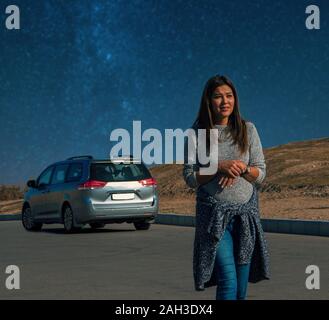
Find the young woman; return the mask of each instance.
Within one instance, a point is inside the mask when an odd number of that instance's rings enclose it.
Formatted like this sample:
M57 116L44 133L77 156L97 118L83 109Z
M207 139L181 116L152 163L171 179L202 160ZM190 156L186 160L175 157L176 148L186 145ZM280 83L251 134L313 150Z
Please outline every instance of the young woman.
M191 136L192 144L197 155L197 139L198 129L206 129L206 153L211 152L210 130L218 130L218 152L215 156L218 161L218 171L212 175L201 174L200 170L202 166L198 160L193 164L191 160L195 155L188 154L185 160L183 173L184 179L188 186L197 189L196 206L196 218L193 263L195 290L203 290L207 287L217 285L216 298L226 300L245 299L247 291L248 282L257 282L264 279L269 279L269 255L260 220L258 205L258 189L266 174L266 167L260 139L254 124L243 119L240 114L237 92L233 84L227 77L216 75L208 80L203 91L199 112L193 127L197 136Z

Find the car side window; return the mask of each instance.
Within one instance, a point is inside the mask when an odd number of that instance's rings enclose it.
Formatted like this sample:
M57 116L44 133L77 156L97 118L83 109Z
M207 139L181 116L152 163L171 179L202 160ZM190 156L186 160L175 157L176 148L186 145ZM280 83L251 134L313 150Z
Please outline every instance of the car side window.
M54 173L52 177L51 184L57 184L64 183L65 179L65 177L67 170L69 166L68 164L63 164L61 165L57 165L55 169Z
M83 167L81 163L74 163L70 165L67 176L66 182L69 182L80 181L82 176L83 171Z
M54 167L53 165L52 167L50 167L43 172L38 179L37 185L39 186L42 185L48 185L50 184L50 180Z

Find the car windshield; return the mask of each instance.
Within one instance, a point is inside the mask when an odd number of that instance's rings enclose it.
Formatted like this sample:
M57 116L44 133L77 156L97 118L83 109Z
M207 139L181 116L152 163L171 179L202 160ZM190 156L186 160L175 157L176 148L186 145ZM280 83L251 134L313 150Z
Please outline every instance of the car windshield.
M122 163L118 164L114 163L91 163L91 171L90 176L91 180L95 180L108 182L115 181L133 181L151 178L150 174L146 167L142 164L126 164Z

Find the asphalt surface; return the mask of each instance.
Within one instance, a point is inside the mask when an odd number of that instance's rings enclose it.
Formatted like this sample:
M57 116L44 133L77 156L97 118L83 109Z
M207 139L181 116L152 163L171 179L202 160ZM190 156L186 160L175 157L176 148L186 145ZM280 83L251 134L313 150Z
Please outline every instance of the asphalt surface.
M200 292L194 290L192 270L192 254L194 234L194 228L153 224L149 231L136 231L132 224L107 225L105 229L93 231L87 228L77 234L65 235L61 225L45 225L41 232L26 232L19 221L0 222L0 299L126 299L195 300L214 299L216 287L212 287ZM329 238L312 236L266 233L271 256L271 280L262 281L256 284L249 284L247 299L329 299ZM320 290L306 290L305 281L308 276L305 272L308 265L317 265L320 269ZM5 285L8 276L5 272L7 265L17 265L20 270L20 290L8 290Z

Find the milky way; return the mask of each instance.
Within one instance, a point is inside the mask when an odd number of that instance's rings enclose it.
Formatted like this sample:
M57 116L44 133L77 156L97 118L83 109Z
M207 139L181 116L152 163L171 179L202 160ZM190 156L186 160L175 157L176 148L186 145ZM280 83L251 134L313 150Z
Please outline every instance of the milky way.
M321 13L321 30L307 30L305 26L305 9L311 2L298 0L292 1L180 1L176 0L156 1L134 0L116 1L76 1L44 0L40 1L15 1L21 12L21 29L9 31L5 27L5 0L1 8L0 33L1 48L0 55L0 136L1 142L0 183L21 183L38 174L46 165L73 155L90 154L102 158L108 155L111 145L109 140L110 132L116 128L125 128L131 131L133 120L142 120L142 129L157 128L163 132L165 128L188 128L196 117L203 87L209 76L219 73L228 75L237 86L243 117L255 123L265 147L301 140L328 136L329 42L329 1L316 1Z

